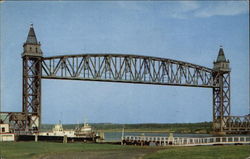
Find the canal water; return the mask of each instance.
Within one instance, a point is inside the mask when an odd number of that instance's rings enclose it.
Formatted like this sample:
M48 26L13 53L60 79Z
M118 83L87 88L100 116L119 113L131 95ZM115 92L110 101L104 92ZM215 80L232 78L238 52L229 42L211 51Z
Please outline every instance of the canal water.
M148 136L153 136L168 137L169 135L169 133L152 133L148 132L144 133L140 132L124 132L124 136L143 136L141 135ZM104 133L105 141L120 141L122 136L122 132L106 132ZM212 137L212 135L210 134L182 134L174 133L173 136L176 137Z

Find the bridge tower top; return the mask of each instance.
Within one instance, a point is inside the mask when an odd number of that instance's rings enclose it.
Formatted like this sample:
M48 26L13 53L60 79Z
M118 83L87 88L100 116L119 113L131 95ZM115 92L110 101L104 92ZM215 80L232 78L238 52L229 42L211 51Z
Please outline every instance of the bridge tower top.
M223 48L222 49L222 45L219 50L219 52L217 58L217 59L214 63L214 67L213 69L217 71L224 72L230 72L230 70L229 63L230 63L228 59L226 61L226 59Z
M33 24L31 24L30 27L26 42L23 45L23 51L22 56L27 56L25 55L32 56L37 56L41 57L43 53L42 54L41 45L39 41L38 43L36 36L33 26Z

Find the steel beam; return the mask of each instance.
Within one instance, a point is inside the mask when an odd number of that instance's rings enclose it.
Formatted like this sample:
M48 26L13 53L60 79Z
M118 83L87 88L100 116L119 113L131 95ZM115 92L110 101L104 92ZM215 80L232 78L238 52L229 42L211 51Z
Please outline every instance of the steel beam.
M16 112L0 112L0 124L3 123L9 124L11 132L19 134L24 134L36 132L38 131L38 127L36 127L37 122L38 118L37 114L36 113L32 113ZM26 127L27 125L31 125L31 127Z
M168 59L135 55L95 54L84 54L80 55L58 56L51 57L47 57L43 58L42 63L42 78L47 79L57 79L80 80L98 81L131 83L146 84L168 85L179 86L201 87L205 87L210 88L219 87L214 83L212 75L213 70L202 66L191 64L186 62Z
M229 116L230 116L231 111L230 102L230 72L226 72L218 71L220 72L215 72L213 73L213 77L215 82L218 83L219 87L215 88L213 88L213 127L214 131L223 132L224 132L225 129L227 129L227 119L224 117Z
M25 129L29 130L31 129L38 130L41 122L41 71L42 73L41 66L41 61L42 63L41 57L31 56L23 56L23 105L22 112L26 114L27 117L29 113L30 114L34 114L32 118L29 119L32 121L26 123Z

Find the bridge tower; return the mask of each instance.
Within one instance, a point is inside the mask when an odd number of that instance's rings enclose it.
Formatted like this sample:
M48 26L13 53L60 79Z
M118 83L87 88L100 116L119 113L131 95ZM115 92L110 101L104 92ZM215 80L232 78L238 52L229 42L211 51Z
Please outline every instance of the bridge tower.
M23 63L23 95L22 112L26 114L26 116L25 131L36 130L38 130L40 126L41 120L41 83L42 67L42 63L41 65L43 54L41 48L41 44L37 40L33 26L33 24L31 24L26 42L23 45L23 51L22 55Z
M214 63L213 71L213 80L215 84L218 87L213 88L213 130L217 133L225 133L224 128L226 127L227 117L230 116L230 72L231 70L229 66L229 60L226 60L224 52L222 47L220 47L217 59Z

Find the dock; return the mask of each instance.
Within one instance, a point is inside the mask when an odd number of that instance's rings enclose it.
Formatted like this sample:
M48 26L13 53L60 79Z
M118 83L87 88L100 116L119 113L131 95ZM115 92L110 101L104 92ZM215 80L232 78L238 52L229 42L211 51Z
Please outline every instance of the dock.
M176 146L189 146L208 145L217 145L236 144L250 144L250 136L234 136L222 137L224 136L218 137L171 137L153 136L124 136L122 139L121 144L124 145L128 145L153 146L171 146L169 145Z

